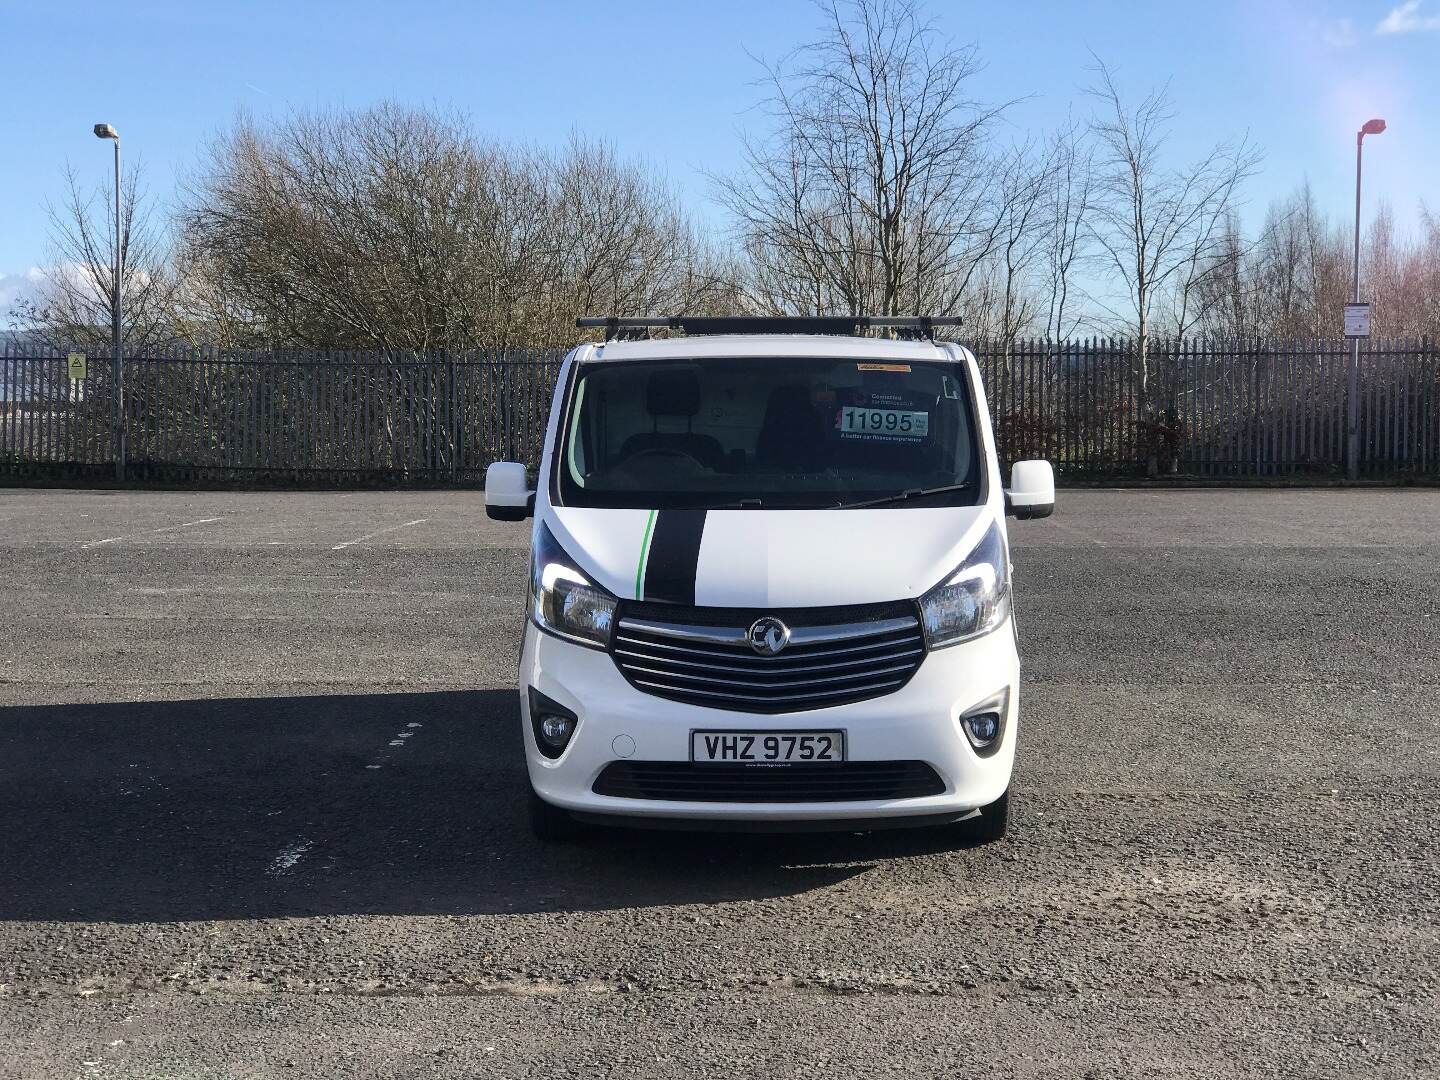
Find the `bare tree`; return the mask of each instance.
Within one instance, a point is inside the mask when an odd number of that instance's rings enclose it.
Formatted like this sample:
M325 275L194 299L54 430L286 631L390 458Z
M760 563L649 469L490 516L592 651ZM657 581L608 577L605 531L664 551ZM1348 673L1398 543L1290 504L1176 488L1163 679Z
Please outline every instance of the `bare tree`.
M1258 168L1259 154L1246 139L1219 143L1187 168L1172 170L1162 159L1173 114L1165 89L1150 92L1136 106L1126 103L1109 67L1097 58L1093 69L1097 81L1087 92L1097 104L1090 128L1095 144L1095 186L1090 233L1120 286L1116 296L1098 300L1101 307L1135 334L1142 408L1148 408L1152 369L1150 345L1157 302L1177 285L1187 296L1197 283L1196 273L1209 266L1224 243L1226 216L1235 203L1240 185Z
M550 272L570 295L563 311L632 313L667 312L716 313L735 310L735 270L726 257L689 222L672 191L657 177L625 166L608 145L572 138L566 154L555 163L555 249L560 259Z
M665 183L642 166L620 161L609 147L576 139L558 153L492 144L472 134L462 119L387 104L361 112L298 114L264 129L244 119L211 147L203 168L191 182L183 221L185 264L199 278L184 293L194 310L190 325L249 326L266 342L408 351L479 346L556 345L575 341L574 317L590 311L676 310L716 303L727 287L728 265L690 223Z
M111 189L86 190L73 168L66 167L65 176L66 194L61 204L48 206L51 248L46 277L36 297L19 302L13 316L16 329L59 347L77 346L99 354L110 351L114 298L115 223ZM121 189L122 339L125 349L139 353L172 340L173 279L167 264L166 229L155 216L143 190L143 168L136 166L124 177Z
M1440 217L1435 216L1423 203L1420 209L1423 232L1420 263L1421 282L1419 289L1422 300L1417 314L1418 324L1416 331L1440 338Z
M182 234L171 256L175 277L172 312L177 342L193 348L212 346L224 349L265 347L270 341L252 306L251 299L241 287L225 261L190 235Z
M1043 264L1047 298L1045 334L1052 341L1064 340L1079 328L1082 316L1076 314L1072 305L1073 278L1087 255L1087 233L1095 186L1092 153L1073 123L1068 123L1051 136L1049 150L1050 184L1045 205Z
M1051 197L1057 163L1051 152L1053 145L1038 153L1032 143L1016 147L997 161L1000 199L995 258L1000 268L1002 285L999 298L996 338L1007 350L1022 332L1033 327L1043 300L1031 277L1042 259L1046 246L1047 200Z
M1208 334L1229 338L1257 338L1263 336L1291 338L1324 333L1324 327L1316 324L1312 316L1323 284L1316 271L1335 252L1324 250L1334 245L1327 226L1320 223L1308 185L1286 200L1275 202L1268 208L1260 234L1252 240L1243 237L1236 214L1228 215L1224 236L1191 291L1188 312L1191 324Z
M1184 337L1193 330L1203 328L1223 337L1237 339L1254 338L1265 315L1257 274L1257 262L1252 256L1255 245L1248 243L1242 232L1237 213L1226 214L1218 244L1209 244L1203 256L1195 255L1179 277L1179 283L1169 299L1166 321L1177 337Z
M1396 228L1394 212L1388 203L1381 201L1366 234L1362 250L1362 290L1373 302L1378 333L1385 336L1431 334L1439 332L1437 287L1440 283L1440 266L1436 260L1440 247L1435 220L1421 207L1419 237L1402 235Z
M975 48L947 44L910 0L825 0L823 36L764 69L774 130L766 137L745 139L746 173L717 181L719 196L738 222L738 238L751 267L748 285L755 305L774 313L954 313L980 263L996 248L999 226L991 185L989 130L1004 109L974 100L968 88L980 67Z
M1252 240L1243 237L1233 214L1194 294L1191 314L1200 330L1212 335L1290 340L1306 337L1333 337L1337 334L1339 314L1350 295L1350 254L1353 238L1348 228L1331 223L1319 209L1308 185L1303 185L1291 195L1270 205L1260 234ZM1422 207L1419 236L1409 239L1398 232L1391 210L1382 203L1369 226L1362 249L1362 276L1365 294L1373 303L1377 332L1383 335L1417 335L1440 332L1440 231Z

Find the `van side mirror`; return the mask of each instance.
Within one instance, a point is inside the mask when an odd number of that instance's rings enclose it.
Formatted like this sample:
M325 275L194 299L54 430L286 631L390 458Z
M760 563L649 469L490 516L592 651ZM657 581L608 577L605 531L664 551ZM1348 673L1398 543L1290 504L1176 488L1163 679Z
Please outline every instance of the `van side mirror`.
M1018 519L1027 519L1048 517L1053 513L1055 500L1054 472L1050 462L1043 460L1018 461L1012 467L1010 488L1005 492L1007 512Z
M514 521L523 520L533 514L534 494L528 487L524 464L512 462L493 462L487 468L485 480L485 504L487 516L495 520Z

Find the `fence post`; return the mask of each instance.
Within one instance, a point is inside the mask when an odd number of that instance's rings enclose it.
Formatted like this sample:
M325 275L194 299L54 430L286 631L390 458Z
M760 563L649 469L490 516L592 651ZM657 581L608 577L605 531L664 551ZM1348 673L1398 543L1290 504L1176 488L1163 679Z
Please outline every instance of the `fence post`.
M1348 373L1347 412L1346 433L1346 462L1347 478L1353 481L1358 478L1358 455L1359 369L1360 339L1354 336L1351 340L1351 354Z
M456 366L453 350L446 349L447 368L447 440L449 444L450 472L450 480L452 484L457 483L459 450L458 427L456 416L457 411Z
M512 383L508 352L502 352L500 359L501 371L501 409L503 449L500 460L511 461L517 456L513 453L512 424Z
M114 359L113 370L112 405L114 413L114 432L116 480L122 483L126 480L126 445L127 423L124 398L124 358L117 344Z

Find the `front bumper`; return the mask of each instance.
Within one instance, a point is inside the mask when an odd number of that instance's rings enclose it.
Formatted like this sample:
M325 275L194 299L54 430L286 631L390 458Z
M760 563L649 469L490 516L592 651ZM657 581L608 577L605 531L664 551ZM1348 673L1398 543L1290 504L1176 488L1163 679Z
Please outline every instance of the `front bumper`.
M739 713L671 701L638 691L624 679L608 653L560 640L528 623L520 663L522 730L530 779L537 794L548 803L582 814L621 818L694 819L696 823L866 820L963 815L998 799L1009 786L1018 732L1018 659L1012 627L1007 623L981 639L930 652L909 682L893 693L857 703L785 714ZM614 761L688 761L692 729L782 730L839 729L846 731L847 756L850 761L923 761L933 768L946 786L943 793L915 798L852 802L716 803L598 796L591 788L602 770ZM528 686L576 713L579 725L561 757L549 759L537 751L530 721ZM959 716L1008 687L1010 692L1002 746L989 757L978 757L961 731Z

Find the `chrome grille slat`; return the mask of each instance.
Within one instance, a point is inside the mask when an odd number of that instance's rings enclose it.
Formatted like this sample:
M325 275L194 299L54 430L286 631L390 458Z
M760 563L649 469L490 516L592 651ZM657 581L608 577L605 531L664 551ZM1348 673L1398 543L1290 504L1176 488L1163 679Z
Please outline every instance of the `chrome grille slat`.
M635 619L621 619L617 625L620 631L629 630L688 641L722 645L745 646L747 627L715 627L696 625L659 623Z
M663 663L707 670L733 672L742 674L767 673L784 674L841 669L891 662L921 655L924 649L913 647L899 652L879 654L861 659L835 661L830 663L791 665L780 666L777 662L773 668L737 665L733 663L717 664L655 655L635 650L616 648L616 654L647 663Z
M782 713L824 708L889 694L905 684L923 661L926 649L917 609L909 602L768 613L760 610L683 607L637 602L619 611L610 650L613 662L631 684L643 692L683 702L743 712ZM756 654L749 644L749 627L767 613L784 620L790 631L788 643L777 656Z
M904 679L892 680L866 687L797 694L750 694L724 693L713 691L699 691L694 688L675 686L633 678L636 685L667 692L661 696L678 696L685 699L714 698L730 701L765 702L795 702L849 695L853 701L874 696L887 689L896 688L904 683Z
M655 642L627 635L617 634L615 640L617 644L630 644L642 646L646 648L740 661L761 665L772 663L785 663L798 660L825 659L833 656L848 655L888 647L919 644L922 638L917 625L914 632L902 638L834 649L816 649L792 655L790 649L772 659L757 656L746 647L730 650L700 649Z
M801 626L792 628L790 641L791 647L831 643L875 636L886 633L912 629L916 624L915 619L882 619L870 622L839 624L831 626ZM724 627L675 623L664 623L632 618L622 618L617 624L620 631L631 630L684 640L724 645L746 645L748 627Z
M912 669L908 663L879 669L844 675L794 680L758 681L747 679L727 679L718 677L652 669L638 666L631 666L629 670L647 675L673 679L682 679L694 682L714 683L721 686L751 689L789 688L826 685L843 682L853 683L868 680L873 681L873 677L893 674Z

